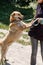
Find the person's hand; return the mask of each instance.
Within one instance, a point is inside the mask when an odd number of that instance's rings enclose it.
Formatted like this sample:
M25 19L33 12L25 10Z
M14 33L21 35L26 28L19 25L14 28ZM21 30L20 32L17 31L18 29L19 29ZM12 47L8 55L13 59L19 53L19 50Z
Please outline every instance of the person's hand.
M43 24L43 18L39 18L38 22L41 24Z
M39 18L36 19L32 21L32 25L37 26L39 25L39 21L38 23Z
M39 18L37 19L39 24L40 23L43 21L43 18Z

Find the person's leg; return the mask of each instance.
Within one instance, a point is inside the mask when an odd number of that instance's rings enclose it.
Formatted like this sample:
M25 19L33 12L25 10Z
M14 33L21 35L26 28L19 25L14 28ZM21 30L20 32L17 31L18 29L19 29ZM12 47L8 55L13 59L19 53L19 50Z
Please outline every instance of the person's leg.
M43 41L40 41L41 50L42 62L43 60Z
M32 45L32 49L31 60L31 65L36 65L36 58L38 45L38 40L32 37L30 37Z

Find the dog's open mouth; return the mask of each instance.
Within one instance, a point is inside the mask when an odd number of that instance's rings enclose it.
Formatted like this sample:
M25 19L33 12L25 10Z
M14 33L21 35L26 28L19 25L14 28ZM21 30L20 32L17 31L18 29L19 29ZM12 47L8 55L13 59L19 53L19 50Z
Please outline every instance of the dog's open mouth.
M18 19L22 20L22 18L18 17Z

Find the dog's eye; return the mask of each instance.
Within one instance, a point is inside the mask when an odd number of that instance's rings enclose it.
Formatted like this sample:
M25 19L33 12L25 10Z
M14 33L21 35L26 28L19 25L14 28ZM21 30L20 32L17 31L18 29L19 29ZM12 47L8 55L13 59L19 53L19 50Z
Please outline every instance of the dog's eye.
M12 14L15 15L15 14L16 13Z
M19 16L21 15L19 14L18 14Z

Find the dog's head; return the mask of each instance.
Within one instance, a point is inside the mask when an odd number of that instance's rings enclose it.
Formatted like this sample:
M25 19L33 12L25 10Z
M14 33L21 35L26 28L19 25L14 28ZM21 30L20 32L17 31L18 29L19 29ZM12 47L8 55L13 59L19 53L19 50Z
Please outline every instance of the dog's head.
M15 11L11 13L10 18L10 22L17 21L19 21L23 19L23 15L19 12L17 11Z

